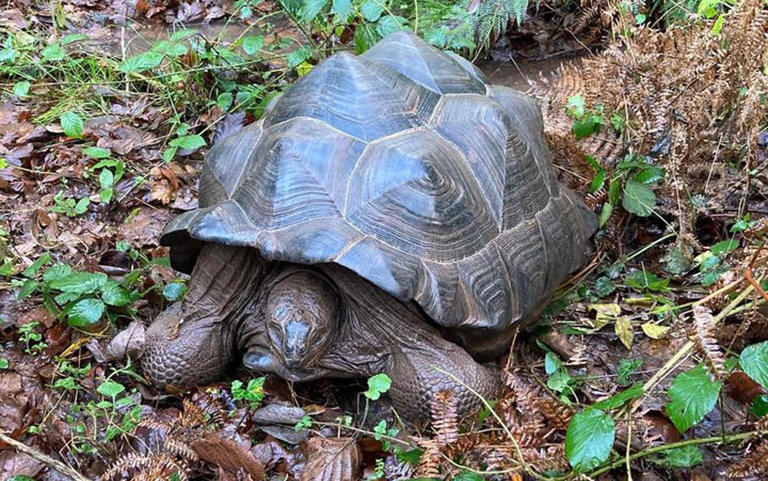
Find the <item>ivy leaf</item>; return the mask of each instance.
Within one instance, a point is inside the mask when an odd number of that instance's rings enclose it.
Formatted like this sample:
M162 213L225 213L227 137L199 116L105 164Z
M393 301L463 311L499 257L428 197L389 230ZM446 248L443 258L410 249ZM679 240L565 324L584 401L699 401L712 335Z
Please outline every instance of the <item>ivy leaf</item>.
M106 203L110 202L114 193L114 174L108 169L105 168L100 171L99 177L100 187L101 187L100 194L100 198L101 202Z
M652 212L656 205L656 197L651 187L633 178L626 180L624 188L624 195L622 199L622 205L627 211L640 217L648 217Z
M77 202L74 207L74 211L77 216L86 212L90 204L90 200L88 197L84 197Z
M679 432L684 433L691 427L702 420L714 407L720 391L721 383L711 380L710 375L702 364L677 376L670 387L668 393L672 401L666 405L667 414Z
M373 376L368 379L368 390L363 393L369 400L378 400L382 394L388 391L391 386L391 380L388 375L381 373Z
M248 36L244 38L242 45L243 51L248 55L255 55L259 53L264 43L264 36Z
M647 164L642 167L640 172L634 176L634 179L641 183L646 184L652 184L657 182L665 177L666 171L662 168Z
M740 356L740 364L745 373L753 380L768 390L768 341L751 345L743 350Z
M68 322L70 326L81 328L85 328L93 325L99 322L104 311L104 305L102 301L92 298L87 298L79 301L72 306L68 313Z
M82 138L83 122L82 118L77 114L73 112L65 112L60 117L60 124L66 136L73 138Z
M598 409L588 407L585 411L575 414L568 425L565 443L565 453L572 467L579 472L591 470L607 460L614 442L615 434L615 425L611 417Z

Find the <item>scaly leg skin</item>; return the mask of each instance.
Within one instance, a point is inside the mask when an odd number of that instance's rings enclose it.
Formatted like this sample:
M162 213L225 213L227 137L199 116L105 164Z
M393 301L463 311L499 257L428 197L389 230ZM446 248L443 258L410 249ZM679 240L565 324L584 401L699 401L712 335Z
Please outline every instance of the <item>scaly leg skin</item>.
M460 418L472 413L482 406L482 400L467 388L467 386L488 401L498 398L502 389L499 371L479 364L462 348L440 339L440 351L417 350L396 352L391 357L386 370L387 375L392 379L392 385L388 393L396 409L403 417L412 421L430 422L431 401L437 393L444 390L452 391L454 405Z
M258 287L259 282L263 277L267 265L253 249L248 248L209 244L201 252L192 274L187 295L182 303L174 304L161 314L148 329L146 350L140 360L141 366L149 381L158 388L166 390L177 390L214 381L222 377L234 359L236 330L245 305Z

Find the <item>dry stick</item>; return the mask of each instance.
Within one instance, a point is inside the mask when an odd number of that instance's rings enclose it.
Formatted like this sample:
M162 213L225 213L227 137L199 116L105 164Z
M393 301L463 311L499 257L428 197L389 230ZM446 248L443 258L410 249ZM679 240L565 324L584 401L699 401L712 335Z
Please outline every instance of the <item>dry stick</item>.
M0 433L0 441L10 445L17 450L35 459L60 473L69 477L76 481L91 481L73 468L55 459L12 438L1 432Z

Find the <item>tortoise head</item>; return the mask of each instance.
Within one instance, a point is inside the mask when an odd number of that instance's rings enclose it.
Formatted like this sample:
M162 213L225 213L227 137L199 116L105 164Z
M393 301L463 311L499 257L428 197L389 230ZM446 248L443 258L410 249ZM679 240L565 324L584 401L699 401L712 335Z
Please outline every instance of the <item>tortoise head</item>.
M266 306L267 332L272 350L288 369L306 369L311 367L323 354L332 341L336 330L339 311L339 297L335 288L330 281L318 274L308 270L289 269L276 280L268 294Z

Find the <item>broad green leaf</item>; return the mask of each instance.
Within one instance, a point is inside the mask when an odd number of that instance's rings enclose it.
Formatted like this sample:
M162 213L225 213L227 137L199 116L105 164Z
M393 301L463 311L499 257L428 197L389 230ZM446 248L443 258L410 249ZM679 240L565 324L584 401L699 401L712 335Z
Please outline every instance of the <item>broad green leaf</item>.
M677 246L666 252L663 258L665 262L665 269L669 272L676 275L682 275L691 268L691 259L686 254L681 246Z
M34 277L38 272L43 265L51 262L52 258L50 252L46 252L42 255L26 268L22 273L23 276L28 277Z
M29 296L36 290L38 286L38 282L33 279L27 279L22 285L21 289L17 295L17 299L21 300Z
M13 262L9 259L5 259L5 260L0 267L0 276L9 277L15 274L15 270Z
M593 193L597 191L603 187L605 183L606 175L605 171L593 157L589 155L584 155L587 162L595 171L595 175L590 184L588 188L588 193Z
M223 92L217 96L216 103L224 112L228 111L232 105L234 98L233 94L230 92Z
M740 364L745 373L753 380L768 390L768 341L751 345L742 350L740 357Z
M109 203L114 192L113 189L115 179L114 178L114 174L109 169L103 168L99 174L99 181L101 190L100 195L101 201L105 203Z
M193 150L198 149L206 145L206 143L202 136L194 134L196 135L186 135L173 140L170 143L171 146L180 148L184 149Z
M74 212L78 215L82 214L86 212L90 204L90 200L88 197L84 197L77 202L74 207Z
M80 294L86 294L94 292L103 286L107 281L107 276L103 273L79 272L75 272L65 277L52 280L47 283L50 288L64 292Z
M722 241L715 244L710 248L713 254L717 255L717 256L729 253L735 250L739 247L739 241L736 239L729 239L731 240Z
M594 404L592 407L601 410L609 410L614 409L623 405L627 402L642 396L644 392L642 383L636 383L628 388L608 398Z
M56 280L60 280L68 277L74 273L73 269L69 266L65 264L56 264L51 267L47 269L43 275L43 280L49 287L51 282Z
M70 326L81 328L89 327L99 322L104 311L104 304L100 300L92 298L87 298L79 301L72 306L68 313L68 322Z
M612 280L606 276L602 276L597 278L594 285L595 291L598 297L604 297L612 293L616 290L616 287Z
M110 380L106 380L97 387L97 392L105 396L114 398L121 393L125 391L125 387L121 384L117 382Z
M125 306L133 302L133 297L129 291L123 287L116 281L109 279L101 288L101 296L104 303L111 306L120 307Z
M588 137L594 133L598 133L600 130L603 123L602 117L598 115L588 115L582 119L574 122L572 127L572 131L577 140Z
M651 187L636 180L631 178L626 181L624 188L624 195L622 199L622 205L627 211L640 217L648 217L652 212L656 205L656 197Z
M58 44L54 43L50 44L43 49L41 53L42 59L46 61L60 61L65 57L66 53Z
M111 156L111 152L109 149L98 147L92 146L83 149L83 152L86 156L97 159L102 159L107 158Z
M615 434L615 426L611 417L598 409L588 407L585 411L575 414L568 425L565 443L565 453L572 467L579 472L584 472L595 468L608 459L614 442Z
M0 370L4 370L9 368L10 367L10 363L8 359L3 357L0 357Z
M711 34L714 36L718 36L720 33L724 25L725 20L725 16L722 14L720 14L717 19L713 25L711 29Z
M666 467L673 469L689 468L698 465L703 459L701 452L697 446L689 445L665 451L659 459L654 461Z
M9 164L8 163L7 159L3 157L0 157L0 170L3 169L7 168Z
M665 177L666 173L664 169L651 165L646 164L642 167L640 172L634 176L634 179L641 183L646 184L652 184L657 182Z
M313 21L324 7L327 5L329 0L303 0L303 4L299 12L299 19L304 23L309 23Z
M645 289L653 291L658 291L662 292L668 290L669 279L661 278L650 272L643 270L635 270L626 276L625 281L627 286L638 289Z
M259 53L264 43L264 36L248 36L243 39L242 47L244 52L248 55L255 55Z
M303 62L310 58L312 54L312 52L310 48L306 46L303 46L291 52L287 55L286 60L288 67L293 68L297 67Z
M613 209L613 205L607 201L603 206L599 218L599 222L598 224L600 228L604 227L609 219L612 213Z
M60 124L65 135L72 138L82 138L83 120L76 112L65 112L60 117Z
M624 346L629 350L631 350L633 342L634 336L632 325L630 321L627 317L619 317L615 323L615 332Z
M121 72L128 73L139 73L159 66L162 62L164 56L161 52L155 51L149 51L142 54L127 58L120 64L119 69Z
M343 24L347 23L347 19L354 14L354 8L352 4L351 0L332 0L332 7L331 11L336 15L338 23L342 23Z
M374 400L378 400L382 394L387 392L391 385L391 379L384 372L373 376L368 379L368 390L363 393L369 399Z
M557 355L551 352L547 352L545 355L545 370L546 374L551 375L564 368L561 360L557 356Z
M384 0L367 0L361 5L360 10L362 15L365 20L369 22L374 22L378 20L384 10Z
M666 410L670 419L680 433L684 433L691 427L702 420L706 414L712 410L716 403L721 387L721 383L712 380L708 371L702 364L677 376L670 387L668 393L672 401L666 405Z
M768 394L762 394L755 397L749 410L750 414L759 419L768 414Z
M21 81L14 84L13 88L13 92L15 96L21 97L25 97L27 96L31 86L31 83L28 81Z
M647 322L643 324L642 323L641 327L644 333L649 337L653 339L659 339L663 338L670 329L670 326L664 326L650 322Z
M399 16L385 15L376 22L376 31L382 38L392 33L406 29L407 19Z

